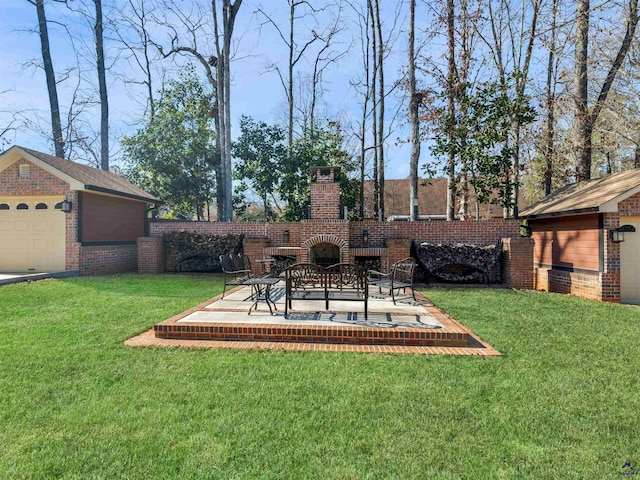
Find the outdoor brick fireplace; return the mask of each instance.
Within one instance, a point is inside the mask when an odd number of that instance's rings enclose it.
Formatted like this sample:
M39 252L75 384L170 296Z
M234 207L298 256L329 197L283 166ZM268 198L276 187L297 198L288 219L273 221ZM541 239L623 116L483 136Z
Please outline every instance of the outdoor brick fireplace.
M530 238L520 238L520 222L516 220L450 221L433 220L409 222L350 221L340 218L340 191L337 179L341 167L312 167L309 218L298 222L254 223L191 222L177 221L150 221L149 236L139 239L139 272L144 273L156 273L174 270L176 259L167 255L162 245L165 233L181 231L210 235L244 234L243 252L253 260L270 259L284 265L296 262L314 262L324 265L340 262L358 263L366 268L387 271L393 263L410 256L412 240L437 244L469 243L480 245L503 244L505 270L502 277L513 288L533 288L533 244ZM253 262L257 273L261 267L259 263Z

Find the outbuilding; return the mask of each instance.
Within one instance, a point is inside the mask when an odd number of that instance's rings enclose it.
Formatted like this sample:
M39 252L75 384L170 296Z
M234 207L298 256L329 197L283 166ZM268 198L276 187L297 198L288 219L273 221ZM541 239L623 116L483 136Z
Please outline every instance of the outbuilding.
M135 271L137 267L137 239L145 235L148 210L159 200L116 174L19 146L13 146L0 155L0 272L45 272L76 271L81 275Z
M588 180L564 187L522 211L520 217L526 220L535 243L534 252L534 288L551 292L568 293L602 301L640 304L640 169L632 169L597 179Z

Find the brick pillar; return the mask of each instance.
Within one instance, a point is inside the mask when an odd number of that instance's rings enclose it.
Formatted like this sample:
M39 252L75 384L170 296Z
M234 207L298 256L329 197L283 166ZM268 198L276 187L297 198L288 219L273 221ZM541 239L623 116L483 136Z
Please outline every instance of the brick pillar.
M137 239L138 255L138 273L143 274L157 274L165 272L167 263L166 256L166 251L163 240L163 237L141 237Z
M386 238L386 244L388 256L388 263L387 268L391 268L392 265L398 261L410 256L411 248L411 239L403 238Z
M243 243L243 254L250 258L251 263L252 273L257 274L262 273L262 265L256 261L264 258L264 251L270 244L270 240L264 236L259 238L244 238Z
M534 242L532 238L502 238L503 260L503 281L512 288L517 289L533 289L534 283L533 254Z

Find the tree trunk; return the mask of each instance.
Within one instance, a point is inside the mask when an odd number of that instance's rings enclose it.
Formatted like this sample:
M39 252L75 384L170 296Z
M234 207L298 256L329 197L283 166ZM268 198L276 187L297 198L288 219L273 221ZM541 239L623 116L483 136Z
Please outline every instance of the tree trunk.
M109 119L108 96L107 90L103 40L103 25L102 0L94 0L95 8L95 34L97 61L97 68L101 111L100 122L101 151L100 158L100 169L109 171Z
M577 160L576 177L578 181L591 178L591 123L588 108L588 75L587 71L589 28L589 18L590 0L577 0L575 54L575 83L574 87L575 117L576 152Z
M629 0L629 16L627 21L625 34L615 58L612 63L593 108L589 111L588 102L588 75L587 70L589 11L589 0L578 0L576 27L576 42L575 97L576 107L575 120L577 140L577 180L590 179L592 156L592 141L591 136L593 132L594 126L603 107L616 76L630 48L638 22L638 0Z
M294 60L294 25L296 2L292 0L290 1L289 34L289 54L287 86L288 117L287 134L287 139L288 157L290 157L293 143L294 101L293 82Z
M379 156L378 141L379 143L377 126L378 118L378 92L376 85L378 70L378 64L377 60L378 54L378 46L375 23L375 15L372 0L367 0L367 5L369 13L370 21L372 44L371 54L372 64L371 92L372 104L371 115L372 121L373 155L373 182L374 186L373 191L374 215L376 219L380 217L380 190L378 170L378 160Z
M377 63L379 88L378 129L378 138L377 145L378 153L377 158L378 166L377 170L378 178L378 199L379 203L378 216L378 221L383 221L385 218L385 194L384 196L385 180L384 149L384 128L385 106L384 77L383 65L384 51L382 37L382 31L379 7L379 0L375 0L376 27L378 42L378 54Z
M64 158L65 154L64 147L65 146L62 131L55 73L52 62L48 33L48 29L44 6L44 0L36 0L35 3L37 11L41 48L49 98L52 130L52 137L54 145L54 150L57 157Z
M556 35L557 13L557 6L558 0L553 0L552 9L551 40L550 38L546 91L546 105L547 115L546 122L545 161L544 184L545 196L547 196L552 192L553 169L553 164L555 149L555 61Z
M212 10L214 22L216 52L218 56L216 66L216 99L217 107L216 111L217 119L216 123L217 143L216 148L220 161L218 182L223 182L218 187L217 192L223 194L223 199L218 198L218 220L226 222L231 221L233 216L232 199L232 177L230 113L230 49L235 20L239 8L243 0L236 0L232 5L230 0L222 0L222 46L220 40L216 2L216 0L212 0Z
M447 114L451 120L455 117L455 91L456 87L455 82L455 19L454 0L447 0L447 24L448 46L448 63L447 86L448 108ZM455 216L455 156L451 149L448 155L447 170L447 193L446 214L448 222L454 220ZM448 129L449 143L453 144L454 128L453 121Z
M409 90L410 100L409 113L412 130L411 140L412 142L412 147L410 163L410 199L409 203L410 219L414 221L418 219L419 210L418 187L418 168L420 153L419 108L422 99L421 94L416 92L415 57L415 0L410 0L409 7L410 11L409 18L408 47L408 60Z

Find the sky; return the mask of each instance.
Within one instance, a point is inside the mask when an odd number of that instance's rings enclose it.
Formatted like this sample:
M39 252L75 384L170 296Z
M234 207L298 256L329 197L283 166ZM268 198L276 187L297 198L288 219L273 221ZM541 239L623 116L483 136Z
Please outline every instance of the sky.
M0 130L10 122L14 113L20 112L20 119L27 119L27 125L7 136L8 146L16 144L48 152L52 150L49 140L49 106L44 73L38 66L42 63L35 7L25 0L0 0L0 36L3 40L0 55ZM270 123L284 123L283 112L285 108L283 88L275 71L269 69L270 63L284 65L287 52L274 27L265 23L265 17L256 12L262 4L285 29L288 14L285 2L245 0L239 12L234 34L236 49L231 67L233 136L237 135L238 118L243 114ZM91 99L97 98L91 60L93 46L89 21L63 7L44 0L47 11L53 61L56 71L63 114L68 110L70 99L77 90L79 74L83 79L79 92ZM359 97L350 83L357 77L361 59L357 38L359 31L350 13L345 9L344 18L345 28L341 33L337 47L347 52L336 67L326 72L324 87L325 116L332 120L339 120L347 130L350 124L355 130L360 114ZM124 134L131 134L142 125L141 86L123 83L122 77L127 75L127 69L118 62L118 72L108 75L112 162L118 165L119 151L117 140ZM387 164L385 174L388 179L408 177L410 146L397 143L398 138L409 138L406 121L394 122L387 146ZM389 87L400 76L406 61L406 43L404 34L400 34L387 62L385 76ZM157 59L157 87L161 75L173 76L179 66L176 61ZM394 93L387 98L388 119L399 109L401 117L406 116L401 95ZM97 105L86 105L88 121L97 132ZM118 53L115 40L107 38L107 62L112 62ZM76 50L81 50L81 59L77 59L71 46L68 33L61 23L67 24L75 39ZM382 11L387 32L394 26L395 13ZM152 32L161 43L168 45L166 32ZM395 27L396 33L405 28L405 17L401 16ZM422 161L430 154L423 144ZM122 6L124 0L116 0L115 5Z

